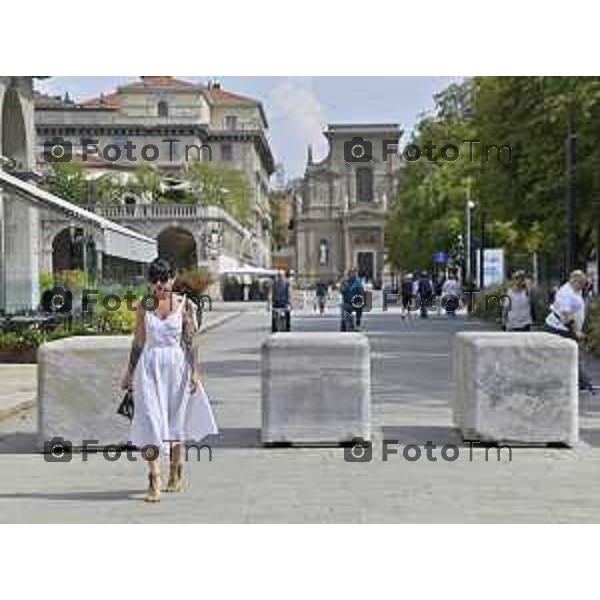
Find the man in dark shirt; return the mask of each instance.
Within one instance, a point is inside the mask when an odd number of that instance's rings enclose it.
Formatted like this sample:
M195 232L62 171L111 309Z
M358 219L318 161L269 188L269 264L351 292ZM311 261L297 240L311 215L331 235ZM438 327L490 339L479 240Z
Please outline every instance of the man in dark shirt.
M283 271L280 270L274 282L272 292L272 330L273 332L277 331L276 320L276 309L281 309L285 310L285 331L290 331L290 320L289 297L289 284Z

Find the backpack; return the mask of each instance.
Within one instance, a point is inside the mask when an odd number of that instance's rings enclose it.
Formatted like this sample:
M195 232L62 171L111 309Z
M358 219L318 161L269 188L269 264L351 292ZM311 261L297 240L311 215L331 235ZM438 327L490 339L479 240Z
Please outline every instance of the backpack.
M413 293L413 282L411 279L407 278L402 280L401 287L402 295L405 296L411 296Z
M423 297L427 297L432 295L432 286L430 280L425 278L421 278L418 283L418 289L419 295Z

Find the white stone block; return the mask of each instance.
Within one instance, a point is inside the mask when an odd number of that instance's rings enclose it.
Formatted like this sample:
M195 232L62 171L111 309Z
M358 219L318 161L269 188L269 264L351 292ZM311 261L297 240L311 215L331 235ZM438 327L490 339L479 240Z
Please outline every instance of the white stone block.
M292 332L272 334L262 347L262 441L267 444L280 442L299 443L332 444L351 441L353 437L370 438L370 358L369 343L365 335L357 333L330 333Z
M574 341L547 333L537 332L460 332L455 337L454 367L455 393L452 409L454 424L461 432L464 439L492 442L547 443L562 443L573 446L578 440L578 389L577 382L578 348Z
M84 439L99 439L99 447L111 444L125 444L128 440L129 420L116 412L123 395L120 385L127 365L132 336L76 336L43 344L38 351L38 399L39 421L39 447L43 449L43 442L59 436L73 443L74 447L81 446Z

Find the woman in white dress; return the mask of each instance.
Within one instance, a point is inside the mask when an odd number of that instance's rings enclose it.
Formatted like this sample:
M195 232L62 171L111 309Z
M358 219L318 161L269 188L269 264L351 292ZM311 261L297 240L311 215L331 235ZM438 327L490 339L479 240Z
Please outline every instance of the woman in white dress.
M177 492L182 490L182 463L183 443L191 440L198 441L210 434L218 433L209 402L199 378L197 361L193 345L195 326L195 307L191 301L173 293L174 274L167 260L157 259L149 266L148 277L152 300L136 304L136 324L128 368L123 380L123 388L133 390L134 412L129 441L137 447L143 449L142 455L149 463L149 485L145 500L151 502L160 501L160 457L170 454L169 477L166 491Z

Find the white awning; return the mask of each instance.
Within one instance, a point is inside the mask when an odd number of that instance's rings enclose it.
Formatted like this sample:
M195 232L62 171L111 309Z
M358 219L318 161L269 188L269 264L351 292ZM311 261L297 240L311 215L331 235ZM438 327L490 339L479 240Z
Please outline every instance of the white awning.
M269 269L261 267L245 266L236 268L223 270L220 274L235 275L244 275L268 277L274 277L280 272L276 269Z
M0 169L0 186L5 187L20 196L25 200L44 208L57 210L80 221L85 221L101 230L103 237L103 252L109 255L126 259L133 261L147 263L153 260L157 255L157 241L130 229L117 224L88 210L82 208L42 189L37 186L26 182Z

